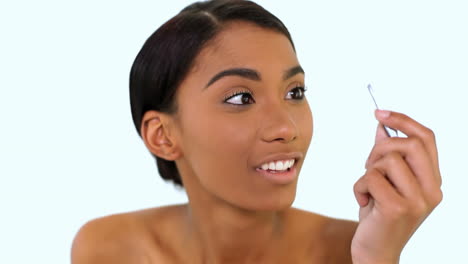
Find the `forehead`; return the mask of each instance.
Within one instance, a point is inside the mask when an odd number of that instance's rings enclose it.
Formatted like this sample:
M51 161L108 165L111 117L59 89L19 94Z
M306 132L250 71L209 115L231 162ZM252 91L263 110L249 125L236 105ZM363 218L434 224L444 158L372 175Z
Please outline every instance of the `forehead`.
M237 21L226 24L219 34L214 39L207 43L206 47L202 50L195 60L194 66L191 73L206 74L211 74L220 70L231 67L247 67L256 69L260 71L278 68L278 70L283 71L287 68L298 65L299 63L292 45L287 37L281 33L260 27L248 22Z

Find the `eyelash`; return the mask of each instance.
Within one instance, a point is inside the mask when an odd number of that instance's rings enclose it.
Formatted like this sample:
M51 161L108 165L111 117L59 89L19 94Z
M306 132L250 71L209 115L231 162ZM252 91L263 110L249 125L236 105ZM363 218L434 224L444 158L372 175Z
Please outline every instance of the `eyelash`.
M224 98L223 102L227 103L227 101L230 99L231 99L239 95L246 94L250 95L252 98L253 94L253 93L249 91L245 90L240 90L242 91L236 91L230 94ZM231 104L233 105L238 105L240 104ZM232 103L228 103L229 105L230 104Z
M249 91L245 90L241 91L237 91L225 97L223 101L224 103L229 104L235 106L244 106L249 104L238 104L228 103L227 101L239 95L246 94L248 94L253 100L253 93ZM307 90L307 86L297 85L289 91L288 90L288 94L292 91L296 90L297 89L301 90L303 97L300 99L291 99L294 100L298 100L296 101L302 100L304 99L305 93Z

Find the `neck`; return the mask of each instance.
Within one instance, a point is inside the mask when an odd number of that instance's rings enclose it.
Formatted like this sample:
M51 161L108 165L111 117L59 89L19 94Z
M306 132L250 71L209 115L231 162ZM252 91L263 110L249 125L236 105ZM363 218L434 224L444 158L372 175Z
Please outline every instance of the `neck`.
M209 205L206 203L201 204L191 201L186 208L186 216L188 247L192 249L193 254L198 257L201 263L272 263L279 253L278 246L283 234L282 230L283 222L281 212L260 212L250 211L232 206L221 202Z

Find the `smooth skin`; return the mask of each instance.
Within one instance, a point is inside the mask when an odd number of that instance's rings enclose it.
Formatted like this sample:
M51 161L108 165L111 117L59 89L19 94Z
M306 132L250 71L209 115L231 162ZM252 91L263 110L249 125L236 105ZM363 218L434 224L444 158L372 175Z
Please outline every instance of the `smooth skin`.
M393 113L386 117L379 112L378 119L381 123L402 131L408 138L385 138L382 128L377 129L376 144L369 157L365 175L356 183L354 190L360 207L360 223L332 218L290 207L296 195L297 179L287 184L273 183L260 175L256 170L266 158L274 154L295 152L300 156L295 165L299 173L311 141L313 128L312 115L306 98L301 96L301 89L304 85L304 72L291 70L300 65L295 53L287 38L281 34L244 22L232 22L212 41L199 54L191 71L179 87L176 98L178 110L174 116L150 110L144 114L141 131L146 147L154 154L162 158L175 161L182 178L189 200L187 204L175 205L110 216L91 221L80 229L73 244L72 264L109 263L189 263L193 264L238 263L383 263L397 263L402 249L415 230L441 200L440 180L434 136L431 131L403 114ZM240 68L255 72L258 78L235 75L228 75L211 82L212 77L225 70Z

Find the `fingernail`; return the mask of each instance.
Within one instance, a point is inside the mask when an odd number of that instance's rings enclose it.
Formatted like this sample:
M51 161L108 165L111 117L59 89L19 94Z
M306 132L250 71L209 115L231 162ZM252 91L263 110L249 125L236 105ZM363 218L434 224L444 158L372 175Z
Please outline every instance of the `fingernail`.
M391 111L383 110L381 110L377 109L376 112L376 116L381 119L384 119L389 117L391 113Z

